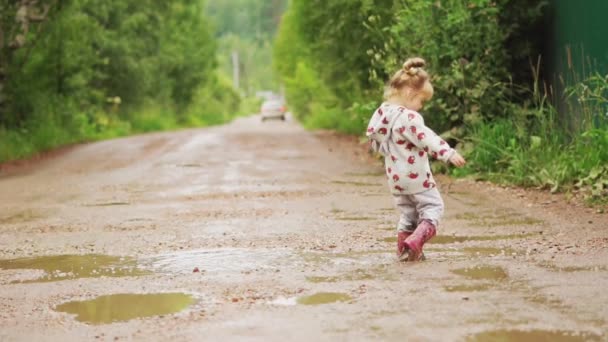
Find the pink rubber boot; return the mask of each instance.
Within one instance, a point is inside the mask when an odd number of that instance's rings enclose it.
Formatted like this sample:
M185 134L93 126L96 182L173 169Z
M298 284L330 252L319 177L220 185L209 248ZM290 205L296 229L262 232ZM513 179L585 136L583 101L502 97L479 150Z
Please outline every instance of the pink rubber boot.
M422 254L423 245L433 237L436 235L436 228L431 222L427 220L423 220L418 226L414 232L405 239L404 244L406 248L408 255L407 261L417 261L421 260L423 253Z
M397 255L400 260L402 260L404 256L407 256L407 247L405 244L405 240L413 233L409 231L399 231L397 237Z

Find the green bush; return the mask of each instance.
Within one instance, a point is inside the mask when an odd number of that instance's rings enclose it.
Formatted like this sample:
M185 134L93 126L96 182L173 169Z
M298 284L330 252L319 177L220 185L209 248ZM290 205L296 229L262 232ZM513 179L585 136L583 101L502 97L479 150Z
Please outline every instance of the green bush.
M461 138L468 125L487 120L511 116L510 103L525 101L526 84L512 84L512 75L527 75L532 78L527 58L533 53L533 45L522 39L540 17L544 1L503 1L480 0L466 2L455 0L445 1L341 0L328 2L319 0L312 1L294 0L283 18L275 45L275 65L286 86L288 99L300 118L306 118L314 104L328 109L325 113L336 116L330 120L314 119L318 123L336 122L334 128L350 132L363 132L370 113L364 111L354 112L350 109L356 102L370 108L381 100L384 84L409 56L421 56L427 60L436 90L435 99L423 110L430 125L440 132L448 133L455 138ZM307 71L302 73L302 64Z

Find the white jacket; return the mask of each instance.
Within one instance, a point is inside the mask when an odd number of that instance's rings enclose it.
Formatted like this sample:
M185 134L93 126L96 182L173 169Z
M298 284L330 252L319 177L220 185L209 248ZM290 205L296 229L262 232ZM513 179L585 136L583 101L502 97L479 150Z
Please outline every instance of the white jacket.
M425 126L422 115L417 112L398 105L385 102L375 111L368 125L367 136L371 143L374 150L384 156L389 188L393 194L404 195L420 193L434 188L436 184L432 175L428 155L440 160L447 162L455 152L448 144L429 128Z

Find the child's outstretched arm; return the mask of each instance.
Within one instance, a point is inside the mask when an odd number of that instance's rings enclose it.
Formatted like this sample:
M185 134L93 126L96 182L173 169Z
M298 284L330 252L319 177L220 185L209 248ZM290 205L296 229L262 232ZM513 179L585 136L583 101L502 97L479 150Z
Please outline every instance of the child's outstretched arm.
M398 124L401 125L398 130L406 139L419 148L424 150L436 159L446 162L450 162L458 167L464 166L466 162L462 156L454 149L449 146L442 138L424 124L424 121L421 115L415 112L408 112L401 116Z

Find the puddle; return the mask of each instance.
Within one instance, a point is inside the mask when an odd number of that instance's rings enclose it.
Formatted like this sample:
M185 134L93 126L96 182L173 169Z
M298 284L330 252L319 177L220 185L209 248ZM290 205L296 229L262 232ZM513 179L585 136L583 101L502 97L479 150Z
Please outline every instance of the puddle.
M293 256L289 250L283 249L228 249L194 250L188 251L171 253L152 257L141 262L155 271L171 273L192 273L193 269L197 268L205 272L230 273L239 273L249 271L267 269L277 269L278 267L287 263L293 263Z
M492 288L492 284L482 284L468 285L462 284L464 285L446 286L443 288L448 292L469 292L486 291Z
M117 201L115 202L109 202L101 203L87 204L84 206L91 207L96 207L115 206L124 206L132 204L129 202L125 202Z
M500 280L507 279L508 275L502 267L494 266L475 266L477 267L472 267L453 270L451 272L458 275L464 276L471 279L480 280Z
M333 181L330 183L335 184L343 185L362 186L370 186L368 187L374 186L378 186L379 184L374 183L358 182L352 181L354 182L346 181Z
M179 164L175 165L178 167L187 168L199 168L204 167L200 164L194 163L187 163L185 164Z
M509 248L484 247L483 247L463 247L463 252L471 255L482 256L490 256L507 255L507 256L518 255L513 249Z
M374 220L374 218L368 217L337 217L334 219L344 221L365 221Z
M361 172L363 173L350 172L344 173L344 176L355 177L376 177L385 176L385 172L384 171L380 171L378 172Z
M547 263L543 263L538 265L544 268L546 268L552 271L569 273L589 271L587 272L595 272L604 271L608 270L608 267L604 266L558 266L554 264Z
M485 227L516 226L524 226L537 225L545 222L538 219L522 216L515 212L505 211L500 211L493 213L480 214L474 213L464 213L456 216L457 219L466 220L476 226Z
M347 302L352 300L352 297L346 294L342 293L320 292L322 293L317 293L309 296L297 297L297 303L303 305L317 305L333 303L338 302Z
M306 281L313 283L333 283L351 281L373 280L376 279L386 280L390 280L394 279L389 273L388 265L380 265L372 269L357 269L352 272L340 275L334 276L310 276L306 277Z
M64 255L0 260L0 269L10 270L21 269L39 270L44 271L43 275L35 279L31 279L20 281L13 281L13 283L21 283L44 282L58 281L70 279L98 277L117 277L140 276L151 274L149 272L139 268L134 258L91 254L92 255Z
M469 337L465 340L471 342L491 341L512 342L510 341L524 342L528 341L533 342L567 342L590 341L601 341L600 336L587 333L579 333L564 331L553 331L535 330L529 331L507 330L496 330L480 333Z
M299 253L301 260L308 264L320 265L321 264L344 265L376 265L379 263L383 263L387 264L378 266L383 267L392 264L394 256L394 250L369 250L367 251L353 251L345 253L333 253L309 252Z
M18 223L27 222L43 218L47 215L42 214L42 213L31 210L25 210L6 216L0 217L0 224L11 224Z
M135 319L176 313L185 309L195 302L192 296L180 293L162 293L160 294L120 294L101 296L91 300L69 302L57 306L56 311L63 312L76 315L76 320L90 324L105 324Z

